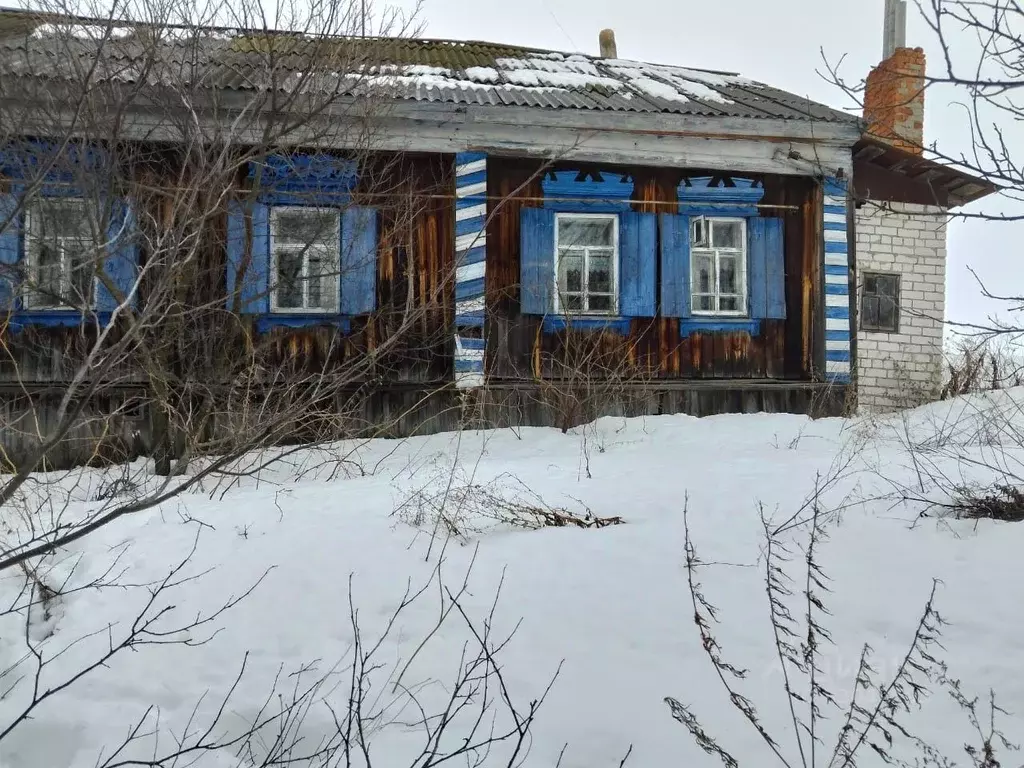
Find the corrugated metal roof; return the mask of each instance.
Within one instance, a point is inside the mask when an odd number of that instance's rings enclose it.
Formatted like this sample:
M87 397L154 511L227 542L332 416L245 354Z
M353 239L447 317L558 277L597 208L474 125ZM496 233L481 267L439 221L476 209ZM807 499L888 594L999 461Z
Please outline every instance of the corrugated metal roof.
M467 105L507 106L750 118L763 118L857 124L858 118L796 95L732 74L474 41L361 38L312 38L289 33L254 33L241 30L166 28L44 16L28 12L0 10L0 74L52 80L75 80L100 52L100 76L120 82L189 83L211 88L243 90L311 88L313 82L356 95L372 87L400 100Z

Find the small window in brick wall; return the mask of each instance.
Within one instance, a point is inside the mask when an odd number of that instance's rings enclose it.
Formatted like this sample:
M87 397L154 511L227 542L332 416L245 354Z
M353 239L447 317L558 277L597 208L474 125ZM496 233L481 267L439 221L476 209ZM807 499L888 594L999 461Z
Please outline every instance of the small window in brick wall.
M869 331L895 333L899 331L899 306L900 276L895 274L864 272L860 306L860 325L862 330Z

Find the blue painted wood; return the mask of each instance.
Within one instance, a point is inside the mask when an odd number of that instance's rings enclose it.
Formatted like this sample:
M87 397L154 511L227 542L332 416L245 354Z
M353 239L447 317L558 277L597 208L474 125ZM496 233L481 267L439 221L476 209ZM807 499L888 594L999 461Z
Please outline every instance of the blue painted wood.
M241 201L232 201L229 205L226 251L227 271L228 308L233 310L237 302L243 314L264 314L269 312L269 207L260 203L253 203L248 217ZM247 248L247 218L251 222L252 248Z
M546 315L543 321L543 331L548 332L554 332L569 329L590 331L605 330L625 335L629 335L631 323L631 317L595 316L567 317L560 315Z
M349 317L333 315L313 314L309 315L297 314L276 314L261 315L254 324L258 333L266 333L276 328L335 327L345 334L351 333L351 322Z
M826 330L826 341L849 341L849 331Z
M661 279L661 315L665 317L689 318L690 314L691 302L690 269L690 219L687 215L661 214L658 218L661 232L660 255Z
M634 187L632 178L619 172L600 172L596 174L588 171L581 176L580 171L569 170L546 173L541 182L544 196L551 197L596 198L602 200L622 200L627 201L632 198Z
M831 319L849 319L849 306L836 307L828 306L825 309L826 318Z
M461 301L478 297L483 295L485 285L484 278L478 278L470 280L456 282L456 301Z
M110 203L108 234L108 250L103 259L103 271L117 292L112 294L107 288L103 281L99 281L96 299L97 309L102 312L111 312L124 300L131 296L130 306L137 306L138 295L134 290L138 272L139 247L137 233L135 229L135 218L127 200L118 198Z
M457 315L456 322L459 327L483 327L485 320L484 312L474 312L472 313L466 313Z
M321 192L326 195L351 192L358 180L357 166L355 162L324 153L308 154L304 152L286 155L280 154L269 155L260 162L249 162L248 175L250 179L259 179L260 188L282 192L291 191L306 191Z
M739 332L745 332L753 336L759 336L761 331L761 320L754 320L742 318L734 319L721 319L717 320L692 318L680 321L680 337L685 338L695 333L707 333L722 332L726 333Z
M825 286L825 293L829 295L847 295L849 292L849 287L847 283L839 284L835 284L827 283Z
M843 254L847 254L847 242L825 242L825 253Z
M826 350L826 360L836 362L849 362L851 359L850 350Z
M691 179L684 179L677 189L680 206L679 212L691 215L758 215L757 205L764 196L764 189L756 184L754 180L737 177L732 178L733 186L724 186L724 181L719 178L717 186L710 186L713 177L700 177Z
M473 162L486 159L486 153L478 152L461 152L456 154L456 165L461 166Z
M555 214L552 210L533 208L522 208L521 213L520 273L521 285L521 311L526 314L544 315L550 312L552 308L554 277L554 230Z
M482 373L484 369L483 360L478 359L456 358L454 362L454 369L456 373Z
M458 260L458 266L469 266L484 261L486 257L486 246L480 246L461 253Z
M10 142L0 148L0 172L9 178L35 179L62 184L68 183L84 172L98 179L102 179L110 161L108 152L102 147L93 145L74 143L65 144L42 140L19 140Z
M777 319L786 319L785 285L785 269L783 243L783 221L778 218L758 218L748 220L750 316L754 318Z
M487 174L486 169L457 176L456 181L458 187L464 187L487 182Z
M341 250L341 294L339 307L343 315L358 315L372 312L376 307L376 291L378 224L377 210L371 207L359 206L349 206L342 213Z
M847 211L846 207L842 206L828 205L824 205L824 213L829 214L833 214L846 215Z
M830 177L824 180L824 194L832 196L845 196L847 193L847 185L846 181Z
M825 275L844 276L848 276L848 267L844 265L825 265Z
M485 340L482 338L460 337L460 343L463 348L467 350L481 351L485 349Z
M17 303L17 289L20 284L19 266L21 259L21 224L22 216L19 210L19 202L17 194L1 194L0 199L0 226L6 225L0 234L0 310L5 311L15 310Z
M657 250L657 214L629 211L620 215L619 248L619 276L620 314L629 317L654 317L657 311L656 292Z
M79 327L85 324L90 324L94 323L100 327L108 325L111 320L111 312L99 312L83 311L71 309L70 310L19 311L9 316L7 328L13 332L20 332L29 327L47 327L51 328L62 327Z
M455 233L457 237L484 231L485 217L483 216L466 219L456 222Z

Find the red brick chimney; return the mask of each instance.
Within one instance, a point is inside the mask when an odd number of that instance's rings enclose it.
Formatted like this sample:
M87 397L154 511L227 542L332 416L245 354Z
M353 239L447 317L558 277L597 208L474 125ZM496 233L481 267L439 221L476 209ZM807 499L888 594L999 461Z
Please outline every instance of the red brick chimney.
M926 57L922 48L898 48L886 59L873 69L867 78L864 101L864 117L867 122L869 135L904 150L922 155L924 138L923 133Z

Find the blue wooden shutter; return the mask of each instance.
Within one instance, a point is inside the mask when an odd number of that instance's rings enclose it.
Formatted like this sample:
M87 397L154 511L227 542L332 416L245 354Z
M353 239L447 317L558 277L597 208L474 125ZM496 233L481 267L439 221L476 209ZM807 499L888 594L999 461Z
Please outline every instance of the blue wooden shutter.
M122 199L115 199L110 205L107 239L107 251L103 260L103 271L118 294L113 294L101 280L98 285L96 302L98 311L113 311L123 299L132 294L138 274L138 253L139 249L134 216L127 201ZM137 292L132 297L131 305L135 306L138 299Z
M241 313L261 314L269 312L269 208L263 204L251 205L251 228L252 234L251 253L247 254L246 211L242 203L233 200L229 205L226 249L227 269L228 309L235 309L236 290L239 294Z
M655 291L657 256L657 214L630 212L620 214L620 227L619 238L620 260L619 276L620 314L627 317L653 317L656 313Z
M749 264L750 316L756 319L786 319L785 287L785 264L783 240L783 221L779 218L752 218L748 220Z
M21 217L18 196L13 194L1 194L0 199L0 227L9 222L0 234L0 311L7 311L15 309L17 290L19 281L17 272L21 254Z
M661 267L661 313L663 317L688 318L691 313L690 257L690 216L671 214L662 214L659 218L661 231L660 259Z
M554 270L554 231L555 213L550 210L535 208L522 208L521 214L520 270L521 290L521 311L526 314L544 315L550 312L553 306Z
M350 206L342 212L341 239L341 282L340 311L348 316L372 312L376 307L377 238L377 209L368 207Z

